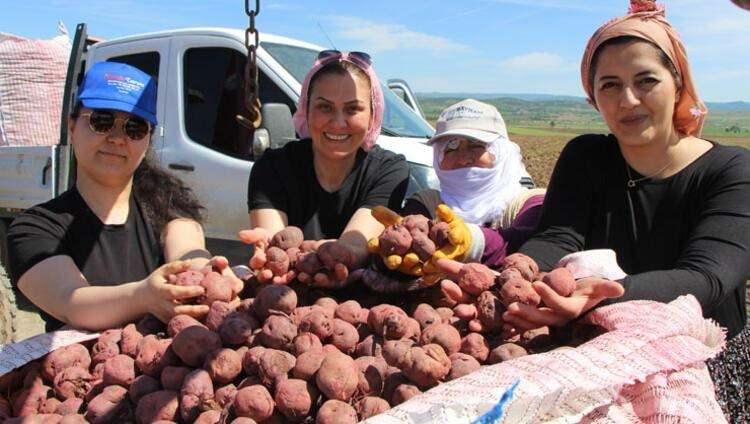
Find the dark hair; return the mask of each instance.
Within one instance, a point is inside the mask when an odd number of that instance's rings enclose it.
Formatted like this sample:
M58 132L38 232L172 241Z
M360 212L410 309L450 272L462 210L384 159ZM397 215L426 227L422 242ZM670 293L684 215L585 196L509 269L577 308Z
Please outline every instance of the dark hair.
M138 201L154 231L156 237L161 240L161 235L169 221L179 218L189 218L201 223L203 219L202 212L204 208L198 201L191 189L184 184L180 179L157 165L153 158L153 151L150 144L146 154L133 175L133 194ZM82 105L78 102L69 116L74 119L78 118Z
M372 84L367 74L357 66L347 61L341 60L335 60L330 62L319 69L311 79L308 87L307 100L309 107L310 97L310 92L319 78L325 75L344 75L351 74L368 82L368 84ZM372 90L371 85L370 88Z
M676 85L678 89L682 87L682 78L676 66L662 49L652 42L636 36L619 36L607 40L598 46L592 57L588 78L589 85L594 92L594 79L599 58L601 53L606 47L626 44L638 41L647 43L652 46L657 50L662 65L666 67L674 78Z

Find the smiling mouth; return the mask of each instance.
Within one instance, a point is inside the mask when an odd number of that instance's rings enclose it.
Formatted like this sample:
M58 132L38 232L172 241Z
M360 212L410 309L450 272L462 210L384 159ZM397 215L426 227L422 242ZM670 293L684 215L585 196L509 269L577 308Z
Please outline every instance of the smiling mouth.
M352 136L348 134L343 134L339 135L328 133L324 133L325 137L333 141L338 141L338 142L347 140Z
M620 118L620 123L626 125L635 125L639 124L643 122L647 119L647 115L631 115L633 116L628 116L621 119Z
M125 156L123 155L118 154L110 152L103 151L99 151L100 154L108 156L116 157L121 158L125 158Z

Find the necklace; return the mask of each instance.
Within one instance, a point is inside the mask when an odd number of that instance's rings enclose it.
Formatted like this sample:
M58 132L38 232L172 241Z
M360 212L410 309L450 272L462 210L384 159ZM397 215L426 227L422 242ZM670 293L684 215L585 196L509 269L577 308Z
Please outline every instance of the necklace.
M652 174L648 176L641 177L633 180L630 170L630 166L625 162L627 177L628 175L628 180L626 184L628 188L632 188L636 187L636 184L643 181L648 180L661 173L667 169L672 163L672 160L669 160L666 165L657 171Z

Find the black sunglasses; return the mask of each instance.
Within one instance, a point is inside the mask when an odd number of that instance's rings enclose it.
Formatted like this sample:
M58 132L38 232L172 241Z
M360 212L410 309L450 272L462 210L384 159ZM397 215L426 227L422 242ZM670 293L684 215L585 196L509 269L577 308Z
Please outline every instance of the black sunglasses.
M89 126L92 131L98 134L104 135L109 133L114 127L116 121L123 121L122 127L123 131L128 138L133 141L138 141L143 139L151 132L152 128L150 123L142 118L135 116L131 116L124 118L119 118L115 117L115 113L107 110L94 110L88 113L81 114L80 117L87 117Z
M338 57L346 60L358 62L366 67L372 66L372 59L370 55L364 52L356 51L344 52L337 50L332 49L330 50L324 50L319 53L317 59L320 60L328 59Z

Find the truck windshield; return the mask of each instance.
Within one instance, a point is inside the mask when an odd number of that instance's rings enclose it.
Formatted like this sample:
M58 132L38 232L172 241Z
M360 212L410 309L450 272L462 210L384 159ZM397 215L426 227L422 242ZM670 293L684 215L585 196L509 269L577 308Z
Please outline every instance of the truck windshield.
M406 137L427 138L431 137L434 132L432 128L418 116L412 109L396 96L385 86L381 84L385 99L385 108L382 128L385 135ZM262 42L261 47L283 67L301 84L311 65L317 57L318 51L311 49L276 43Z

